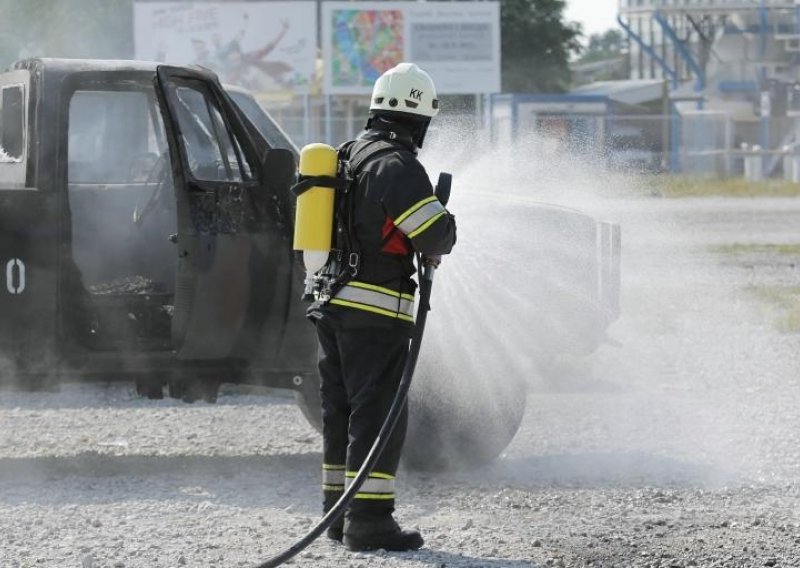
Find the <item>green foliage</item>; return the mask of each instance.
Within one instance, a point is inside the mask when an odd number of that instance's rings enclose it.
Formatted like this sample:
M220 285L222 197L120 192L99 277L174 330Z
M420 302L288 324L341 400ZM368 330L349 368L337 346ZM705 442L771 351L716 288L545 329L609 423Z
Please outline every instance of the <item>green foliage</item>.
M748 291L769 307L769 314L773 319L775 328L781 333L790 334L800 334L800 288L791 286L766 286L762 287L750 286Z
M563 13L566 4L564 0L501 0L502 53L502 87L504 92L558 92L566 90L570 85L569 57L580 50L579 40L581 33L580 24L564 22Z
M718 196L747 198L752 197L793 197L800 196L800 185L782 180L771 180L760 182L752 182L743 178L721 179L707 179L678 176L665 176L654 181L653 188L659 194L665 197L679 198L686 197L705 197Z
M133 0L17 0L0 0L0 65L4 68L17 59L28 57L65 57L130 58L133 54L133 39L132 20Z
M800 244L790 244L752 243L734 243L712 247L713 251L720 254L731 255L778 255L795 256L800 257Z
M621 32L615 29L611 29L602 34L591 34L587 45L578 61L580 63L590 63L620 57L623 53L625 46L625 41Z

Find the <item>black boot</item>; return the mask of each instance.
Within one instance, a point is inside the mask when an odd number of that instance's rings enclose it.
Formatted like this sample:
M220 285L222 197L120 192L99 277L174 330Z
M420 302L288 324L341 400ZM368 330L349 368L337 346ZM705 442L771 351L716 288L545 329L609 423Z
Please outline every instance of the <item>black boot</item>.
M334 541L342 542L343 536L344 519L345 515L341 514L331 526L327 529L326 534L327 537ZM323 504L323 514L326 515L336 504L342 493L341 491L336 491L326 490L325 492Z
M423 546L424 540L418 531L400 528L391 516L380 521L370 520L361 520L348 517L345 522L343 540L346 547L352 551L365 551L383 549L389 551L404 551L417 550Z
M341 543L343 540L343 530L344 522L342 518L340 518L332 525L328 528L326 532L326 536L332 540L337 541Z

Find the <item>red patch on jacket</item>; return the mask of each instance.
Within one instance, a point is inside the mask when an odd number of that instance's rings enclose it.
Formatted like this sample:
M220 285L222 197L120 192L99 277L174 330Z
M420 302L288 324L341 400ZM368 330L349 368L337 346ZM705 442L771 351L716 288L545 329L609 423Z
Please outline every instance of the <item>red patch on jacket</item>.
M382 242L385 243L381 250L384 253L404 256L410 254L412 250L408 241L404 234L396 227L392 219L387 216L382 230Z

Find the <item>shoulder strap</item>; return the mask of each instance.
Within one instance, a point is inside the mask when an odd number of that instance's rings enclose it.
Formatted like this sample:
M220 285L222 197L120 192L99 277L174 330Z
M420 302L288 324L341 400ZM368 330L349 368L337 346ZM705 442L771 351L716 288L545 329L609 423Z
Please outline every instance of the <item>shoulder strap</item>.
M385 140L378 140L365 145L352 156L349 157L349 163L352 170L353 174L357 173L370 161L382 154L386 154L397 149L397 145ZM350 147L346 148L349 152Z
M346 257L347 267L329 284L332 294L357 275L360 269L361 253L359 244L354 231L353 209L354 205L353 192L358 182L357 175L368 162L382 154L396 150L396 145L384 140L378 140L363 146L353 155L349 154L355 141L347 142L339 148L340 169L339 174L340 178L346 182L345 189L337 194L336 216L338 228L337 232L343 240L341 248Z
M290 188L292 192L296 197L298 197L313 187L328 187L337 190L341 190L345 189L348 183L348 180L337 177L327 176L299 176L299 182Z

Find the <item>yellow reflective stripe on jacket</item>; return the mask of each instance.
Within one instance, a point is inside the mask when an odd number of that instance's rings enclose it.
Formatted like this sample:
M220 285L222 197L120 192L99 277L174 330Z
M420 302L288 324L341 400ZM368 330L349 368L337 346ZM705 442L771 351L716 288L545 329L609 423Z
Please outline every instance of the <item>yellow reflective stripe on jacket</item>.
M371 284L358 281L350 281L348 285L364 289L376 291L388 295L413 301L414 300L414 296L410 294L403 294L391 289Z
M420 201L415 204L394 220L395 225L399 225L402 223L411 215L427 204L437 200L436 196L433 195Z
M413 238L417 236L426 230L436 221L440 218L445 215L446 211L443 211L431 218L426 222L414 231L408 234L408 238Z
M336 305L344 306L410 322L414 322L414 296L407 294L402 294L393 290L353 280L340 289L330 303Z
M446 213L444 206L438 200L434 195L418 203L394 221L398 229L410 238L416 237L430 227L432 224Z

